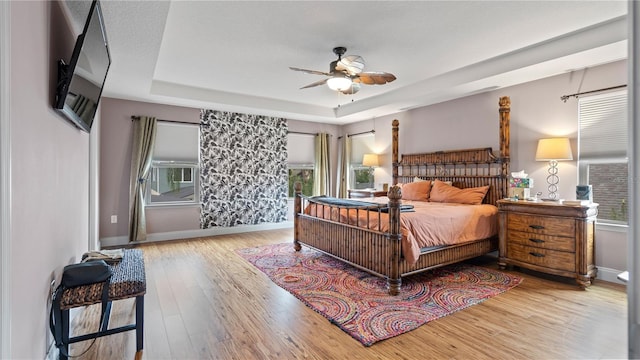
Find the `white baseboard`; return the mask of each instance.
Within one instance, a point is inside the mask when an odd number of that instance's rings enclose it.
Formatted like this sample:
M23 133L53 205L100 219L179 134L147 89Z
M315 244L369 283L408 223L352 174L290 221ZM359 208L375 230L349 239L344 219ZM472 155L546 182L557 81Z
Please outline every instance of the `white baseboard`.
M159 233L148 234L146 241L134 243L158 242L163 241L201 237L221 235L278 229L293 228L293 221L284 221L286 222L260 224L256 225L243 225L231 227L217 227L213 228ZM128 241L128 236L118 236L116 237L108 237L100 239L100 247L109 247L133 244Z
M626 285L626 283L622 281L617 278L617 275L623 272L623 270L619 270L598 266L597 267L598 270L596 279L619 284Z
M59 357L59 352L56 346L55 347L55 342L51 342L51 343L47 351L46 357L45 360L57 360Z

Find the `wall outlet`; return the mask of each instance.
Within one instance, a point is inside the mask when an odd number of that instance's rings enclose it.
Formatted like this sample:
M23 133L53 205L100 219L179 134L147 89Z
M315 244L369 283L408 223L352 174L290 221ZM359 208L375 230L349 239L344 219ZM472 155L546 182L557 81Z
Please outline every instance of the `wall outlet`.
M117 223L117 215L111 215L111 223L113 224Z

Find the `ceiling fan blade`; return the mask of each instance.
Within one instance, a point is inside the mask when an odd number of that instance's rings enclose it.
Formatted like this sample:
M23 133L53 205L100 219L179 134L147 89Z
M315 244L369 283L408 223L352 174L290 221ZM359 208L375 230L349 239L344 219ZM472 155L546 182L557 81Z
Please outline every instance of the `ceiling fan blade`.
M360 73L363 71L365 64L364 60L361 56L357 55L347 55L338 62L336 66L336 70L342 71L346 71L350 75L355 75Z
M291 70L303 72L311 74L322 75L328 76L332 76L330 73L312 70L304 69L293 67L289 67Z
M304 89L313 87L325 84L326 83L328 79L325 79L318 81L305 86L300 88L300 89Z
M353 79L353 81L369 85L380 85L388 83L393 81L397 78L392 74L384 72L363 72Z

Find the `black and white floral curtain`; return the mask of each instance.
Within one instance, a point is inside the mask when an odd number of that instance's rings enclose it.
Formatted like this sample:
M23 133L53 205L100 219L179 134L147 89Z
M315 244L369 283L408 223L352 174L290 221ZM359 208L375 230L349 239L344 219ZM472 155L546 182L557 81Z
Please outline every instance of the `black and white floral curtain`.
M287 165L287 119L202 109L201 114L201 129L200 133L201 159L200 179L202 208L201 213L201 229L218 226L232 226L286 221L288 180Z

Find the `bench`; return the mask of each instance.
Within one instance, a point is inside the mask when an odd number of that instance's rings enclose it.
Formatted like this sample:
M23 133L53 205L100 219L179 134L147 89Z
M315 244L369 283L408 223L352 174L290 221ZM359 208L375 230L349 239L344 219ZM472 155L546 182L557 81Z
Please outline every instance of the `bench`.
M70 344L126 331L136 330L136 352L142 351L143 345L143 333L144 295L146 291L146 284L144 260L142 251L138 249L125 249L121 261L110 265L113 271L109 287L109 300L106 307L105 320L100 329L96 332L88 334L70 337L69 309L77 307L101 303L103 283L87 285L64 290L60 299L62 338L63 346L68 354ZM135 297L136 311L136 323L111 329L108 328L109 319L112 301L125 299ZM66 356L61 353L60 360L67 360Z

